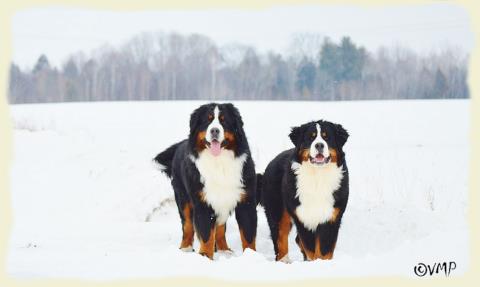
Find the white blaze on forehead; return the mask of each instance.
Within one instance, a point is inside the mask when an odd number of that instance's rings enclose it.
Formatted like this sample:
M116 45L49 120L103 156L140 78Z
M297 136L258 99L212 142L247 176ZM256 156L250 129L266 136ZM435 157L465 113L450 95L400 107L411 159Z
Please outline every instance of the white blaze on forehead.
M218 128L220 132L219 133L218 137L218 141L221 142L224 140L224 131L223 127L220 122L219 119L220 110L219 110L218 106L215 106L214 113L214 118L207 128L206 133L206 140L209 142L213 141L212 140L211 133L211 129L214 128Z
M316 138L314 140L311 144L310 149L310 155L313 159L318 153L318 152L315 146L317 143L323 143L324 147L322 155L326 158L327 157L330 155L328 145L326 141L322 138L321 133L321 128L319 124L317 122L316 126L316 130L317 130L316 134Z

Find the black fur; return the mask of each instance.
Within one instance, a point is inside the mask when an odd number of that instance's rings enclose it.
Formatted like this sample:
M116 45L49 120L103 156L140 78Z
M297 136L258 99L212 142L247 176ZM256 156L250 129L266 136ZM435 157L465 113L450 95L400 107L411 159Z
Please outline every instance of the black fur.
M163 172L169 177L173 176L172 175L172 161L176 151L181 142L172 145L163 152L157 155L154 159L154 161L163 166L162 172Z
M263 174L258 173L256 176L257 183L256 190L256 196L257 204L263 205L262 200L262 192L263 178Z
M310 122L292 129L289 136L295 148L282 152L271 161L268 165L263 176L261 194L261 202L264 207L270 230L275 252L278 261L279 249L277 242L279 235L279 225L285 210L296 225L297 233L296 241L298 245L302 241L305 248L311 251L315 251L315 242L319 237L321 255L324 256L331 252L332 256L334 250L342 217L347 204L349 191L349 176L343 147L349 135L345 129L339 124L335 124L325 121L319 121L315 122ZM326 132L328 136L325 140L330 148L336 149L337 157L337 166L342 167L344 172L339 188L333 193L334 201L334 208L338 208L340 211L334 222L326 222L318 225L316 230L313 232L307 229L296 215L295 210L300 204L297 194L297 181L296 176L291 167L293 162L302 163L301 151L309 147L313 141L312 133L316 131L316 126L317 122L321 126L322 130Z
M192 159L198 159L200 151L198 145L197 135L201 132L206 130L211 121L209 117L217 106L224 117L222 124L224 130L233 133L235 138L235 142L229 142L226 138L221 147L231 149L236 157L246 154L246 160L244 164L242 173L245 195L244 199L238 203L235 209L236 219L247 241L255 243L257 222L256 205L256 177L254 164L243 127L243 122L239 112L231 103L221 104L212 103L201 106L192 112L190 119L190 133L187 139L171 146L155 157L156 161L164 166L166 175L170 177L182 223L185 221L184 206L190 203L193 207L192 219L195 227L195 231L201 240L207 241L216 222L216 215L211 206L202 200L201 194L203 186L200 173Z

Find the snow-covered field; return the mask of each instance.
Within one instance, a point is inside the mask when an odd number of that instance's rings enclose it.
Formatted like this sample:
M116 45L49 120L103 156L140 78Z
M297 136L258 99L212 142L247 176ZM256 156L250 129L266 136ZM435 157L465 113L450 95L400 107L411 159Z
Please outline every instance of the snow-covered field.
M457 266L451 275L461 275L468 267L469 240L466 221L469 148L468 134L470 101L466 100L440 101L289 102L236 102L244 118L246 131L258 171L262 173L266 165L277 153L292 146L288 138L289 127L311 120L322 118L341 123L351 134L345 147L350 173L350 196L333 261L304 262L291 233L290 257L295 261L291 264L276 263L265 217L260 206L256 252L242 253L238 229L233 215L228 222L227 239L234 252L233 256L218 255L211 261L194 253L185 253L178 250L181 237L180 223L169 182L150 161L162 149L187 136L189 114L201 102L129 102L21 105L11 106L14 130L14 157L11 169L11 190L14 220L6 269L11 276L25 278L60 278L113 279L176 276L207 276L213 278L237 280L277 280L328 277L389 275L414 276L413 269L419 262L428 263L455 261Z

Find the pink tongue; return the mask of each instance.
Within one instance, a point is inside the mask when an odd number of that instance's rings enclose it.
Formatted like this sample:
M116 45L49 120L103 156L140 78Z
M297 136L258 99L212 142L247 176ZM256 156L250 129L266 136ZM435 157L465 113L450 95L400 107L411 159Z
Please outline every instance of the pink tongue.
M322 162L324 160L324 156L320 154L319 154L315 157L315 161L318 162Z
M213 141L210 146L210 153L211 151L212 155L217 156L220 154L221 150L221 144L217 141Z

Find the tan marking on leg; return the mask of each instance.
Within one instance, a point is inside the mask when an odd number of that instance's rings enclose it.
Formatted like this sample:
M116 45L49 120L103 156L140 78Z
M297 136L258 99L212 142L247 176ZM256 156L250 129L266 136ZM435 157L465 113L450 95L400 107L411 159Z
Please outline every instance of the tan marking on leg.
M315 250L312 251L305 247L305 246L301 238L300 238L299 242L299 246L301 246L301 250L303 250L307 258L307 261L310 261L315 260Z
M323 260L331 260L333 258L333 254L336 246L336 242L335 242L332 247L332 248L329 252L324 255L323 256L321 253L319 258Z
M332 148L329 148L330 158L331 156L331 162L333 163L337 163L338 159L337 153L336 149Z
M321 257L321 245L319 236L316 236L315 241L315 256L314 254L315 259L317 259Z
M192 205L191 203L187 203L183 209L183 214L184 218L183 227L182 225L183 232L182 243L181 241L180 249L192 247L193 246L194 234L194 228L191 218L192 220Z
M278 253L276 257L277 261L281 259L286 255L288 254L288 236L291 229L291 220L290 216L286 210L284 210L284 211L281 218L279 223L278 224L278 236L277 241Z
M242 245L242 249L245 250L247 248L249 248L253 250L256 250L255 243L256 239L255 236L252 240L252 242L248 242L245 237L244 234L243 230L244 229L240 228L240 234Z
M226 225L224 224L220 225L217 225L216 228L215 236L216 248L217 251L231 251L227 244L225 234L226 229Z
M301 240L298 234L297 235L297 236L295 241L297 245L300 249L300 251L303 253L301 254L305 254L305 252L303 248L303 246L301 242Z
M215 246L215 227L214 227L210 230L210 234L209 237L207 241L203 241L201 237L202 236L198 236L200 243L200 249L199 254L206 256L211 259L213 259L214 250Z

